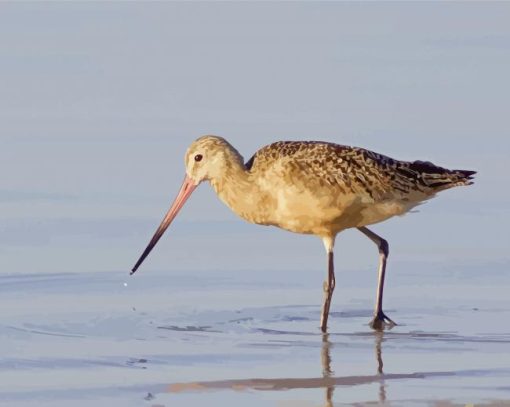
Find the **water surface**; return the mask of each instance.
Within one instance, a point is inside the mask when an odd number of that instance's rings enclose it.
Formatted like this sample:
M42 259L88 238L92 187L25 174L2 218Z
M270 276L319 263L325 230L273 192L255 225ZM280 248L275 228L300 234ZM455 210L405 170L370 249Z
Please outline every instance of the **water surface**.
M328 335L322 335L318 328L321 295L319 275L286 272L264 273L236 273L216 271L190 273L146 272L130 277L125 273L30 274L3 275L0 279L1 310L0 341L3 350L0 362L0 396L11 406L79 406L83 405L162 406L187 405L264 406L401 405L463 405L467 403L502 405L510 398L510 314L503 268L492 270L497 286L481 282L477 274L466 270L462 281L454 273L444 274L438 266L429 268L421 286L414 286L412 273L396 268L388 286L387 312L399 325L386 332L373 332L367 325L371 315L375 274L347 272L339 278Z

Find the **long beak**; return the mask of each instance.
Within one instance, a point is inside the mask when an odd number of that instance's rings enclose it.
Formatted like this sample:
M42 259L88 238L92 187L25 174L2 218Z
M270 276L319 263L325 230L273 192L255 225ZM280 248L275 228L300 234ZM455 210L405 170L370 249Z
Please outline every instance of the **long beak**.
M130 274L134 274L138 268L151 251L178 213L186 201L197 186L193 181L193 180L186 175L178 194L174 201L148 245L134 266Z

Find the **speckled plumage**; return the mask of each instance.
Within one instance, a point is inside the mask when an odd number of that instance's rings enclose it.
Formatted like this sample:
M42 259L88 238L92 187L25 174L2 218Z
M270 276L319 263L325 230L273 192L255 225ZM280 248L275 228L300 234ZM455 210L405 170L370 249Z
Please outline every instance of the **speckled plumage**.
M406 200L413 191L429 195L448 188L459 185L469 185L475 171L449 170L436 166L430 162L418 161L410 162L397 160L362 148L345 146L327 142L307 141L284 141L274 143L259 150L245 165L249 171L263 171L279 160L288 161L289 165L299 171L304 171L298 175L316 179L321 183L339 188L339 192L344 193L352 192L370 195L374 201L397 198Z

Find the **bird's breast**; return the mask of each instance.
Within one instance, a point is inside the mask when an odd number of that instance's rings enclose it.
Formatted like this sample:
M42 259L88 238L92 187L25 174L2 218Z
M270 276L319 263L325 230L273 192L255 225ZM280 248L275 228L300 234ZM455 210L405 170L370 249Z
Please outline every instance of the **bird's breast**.
M282 228L293 232L306 234L327 235L340 227L338 220L341 218L344 208L350 204L350 197L346 196L338 197L320 190L295 189L294 188L278 190L275 208L273 215L272 223Z

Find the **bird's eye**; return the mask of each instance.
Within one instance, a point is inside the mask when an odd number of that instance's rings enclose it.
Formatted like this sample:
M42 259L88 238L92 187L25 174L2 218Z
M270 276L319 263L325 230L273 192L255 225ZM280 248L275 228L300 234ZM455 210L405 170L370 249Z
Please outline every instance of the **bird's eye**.
M197 154L196 156L195 154L194 160L198 162L202 160L203 156L201 154Z

